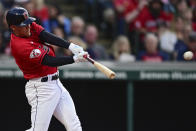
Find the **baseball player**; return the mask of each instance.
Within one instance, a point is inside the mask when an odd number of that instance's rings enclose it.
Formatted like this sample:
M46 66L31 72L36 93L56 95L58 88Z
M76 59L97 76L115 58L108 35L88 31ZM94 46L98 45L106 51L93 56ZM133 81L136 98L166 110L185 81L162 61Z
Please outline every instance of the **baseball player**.
M35 23L35 18L29 16L27 10L21 7L14 7L7 12L6 17L7 23L11 31L11 38L10 45L12 53L16 63L23 73L24 78L28 80L26 84L25 89L26 96L31 107L31 128L27 131L47 131L49 126L50 121L53 114L63 125L64 125L67 131L82 131L81 124L76 113L75 107L72 99L69 93L64 87L58 78L58 72L57 67L62 65L71 64L75 62L81 62L85 61L83 56L89 54L84 51L82 47L64 40L50 33L45 31L43 27ZM70 50L75 56L68 56L56 57L53 49L48 43L59 46Z

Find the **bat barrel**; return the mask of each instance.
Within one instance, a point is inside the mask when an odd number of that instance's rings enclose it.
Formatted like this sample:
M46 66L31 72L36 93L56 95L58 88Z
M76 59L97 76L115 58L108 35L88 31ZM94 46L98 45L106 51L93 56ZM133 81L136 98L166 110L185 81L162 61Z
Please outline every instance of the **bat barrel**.
M113 79L115 78L116 74L111 70L102 64L99 63L86 55L83 57L86 59L91 63L99 70L107 76L108 78Z

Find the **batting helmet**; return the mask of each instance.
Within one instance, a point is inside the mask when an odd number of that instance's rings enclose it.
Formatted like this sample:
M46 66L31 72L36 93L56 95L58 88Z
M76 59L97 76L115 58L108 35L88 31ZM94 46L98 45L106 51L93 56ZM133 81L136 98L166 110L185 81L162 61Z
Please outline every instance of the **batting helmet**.
M10 26L12 25L21 26L25 26L32 23L32 22L36 20L35 18L31 17L29 17L28 11L25 9L21 7L15 7L11 9L7 12L6 17L7 24Z

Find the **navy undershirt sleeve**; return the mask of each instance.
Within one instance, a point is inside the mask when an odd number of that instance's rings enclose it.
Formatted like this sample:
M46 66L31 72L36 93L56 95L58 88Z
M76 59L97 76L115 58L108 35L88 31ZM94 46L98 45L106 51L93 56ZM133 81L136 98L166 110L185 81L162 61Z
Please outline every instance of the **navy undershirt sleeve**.
M70 44L71 43L67 41L63 39L62 39L55 35L44 30L40 33L39 37L41 41L54 45L68 49Z
M74 63L73 56L64 56L56 57L50 56L46 54L43 59L41 64L44 65L55 67L65 65Z

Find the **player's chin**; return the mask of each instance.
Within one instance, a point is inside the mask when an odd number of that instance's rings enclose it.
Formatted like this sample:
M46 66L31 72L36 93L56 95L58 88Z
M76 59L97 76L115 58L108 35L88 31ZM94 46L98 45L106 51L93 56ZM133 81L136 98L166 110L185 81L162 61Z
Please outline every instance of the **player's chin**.
M29 32L28 35L29 38L31 36L31 32Z
M30 28L27 28L25 35L26 37L30 37L31 35L31 33Z
M25 34L24 37L30 37L31 35L31 33L29 32Z

